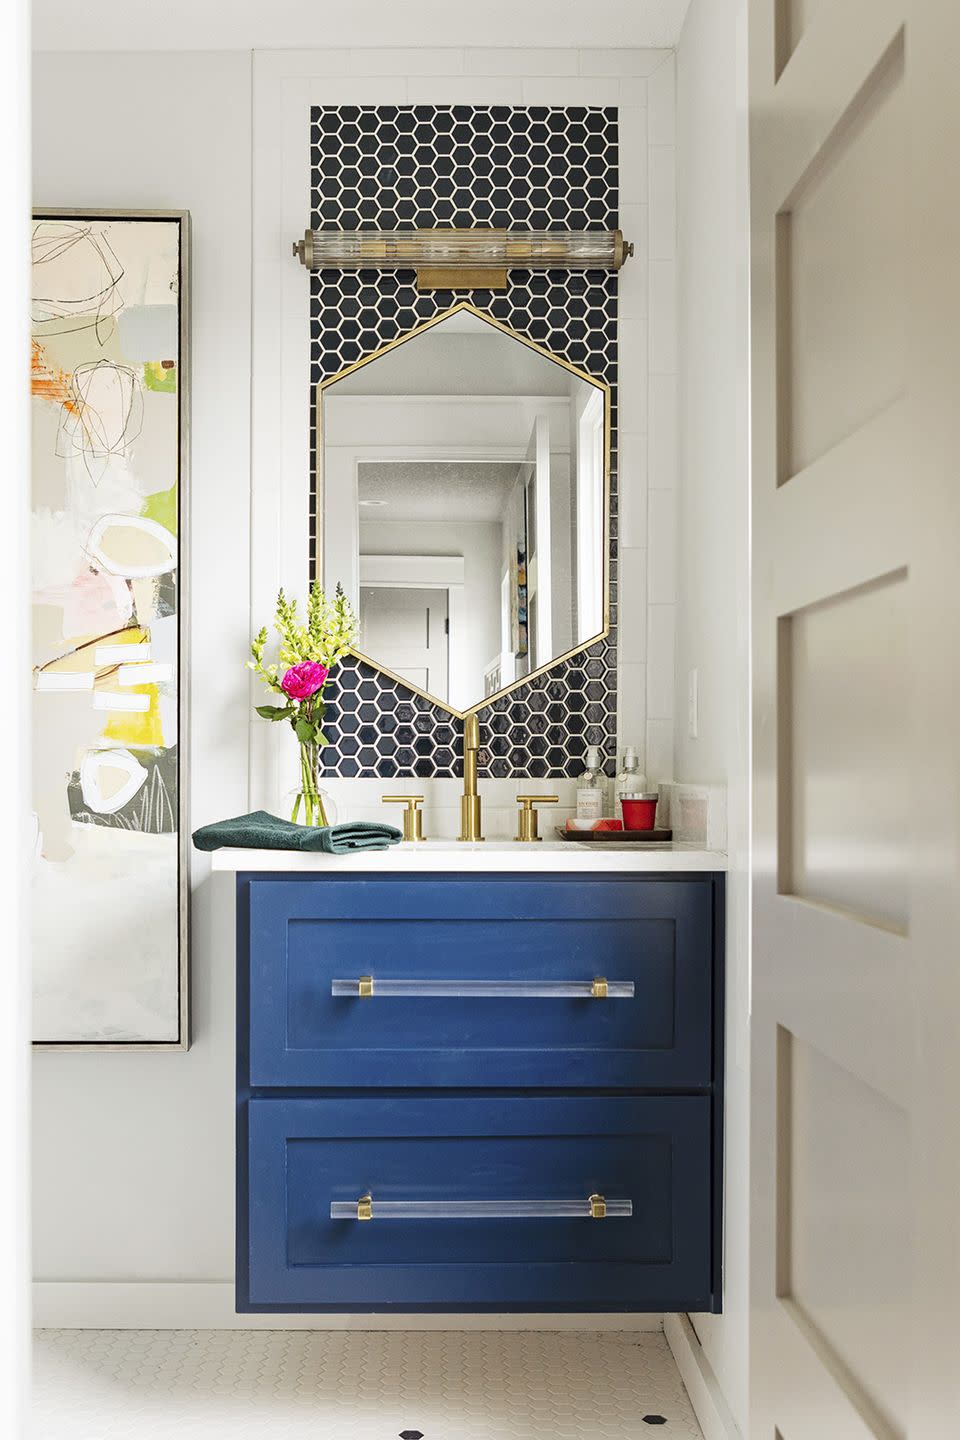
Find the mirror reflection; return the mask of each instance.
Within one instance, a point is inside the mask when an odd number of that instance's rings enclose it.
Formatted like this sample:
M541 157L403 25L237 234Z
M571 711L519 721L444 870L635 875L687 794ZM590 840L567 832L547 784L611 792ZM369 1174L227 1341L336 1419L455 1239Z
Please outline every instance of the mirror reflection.
M606 389L538 350L464 304L386 352L321 387L319 413L322 466L322 547L324 576L340 578L359 611L362 653L455 710L464 711L595 638L605 628Z

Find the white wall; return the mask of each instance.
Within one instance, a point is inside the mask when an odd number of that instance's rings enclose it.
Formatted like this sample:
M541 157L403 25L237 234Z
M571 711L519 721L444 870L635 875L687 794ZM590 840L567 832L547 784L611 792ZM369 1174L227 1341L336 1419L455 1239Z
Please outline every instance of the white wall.
M250 57L240 53L36 56L34 87L35 201L46 206L189 208L193 250L190 627L192 694L190 805L193 825L247 809L248 698L242 660L248 640L250 289ZM230 937L215 924L205 860L194 860L193 967L194 1046L187 1054L36 1053L34 1065L34 1270L41 1279L211 1279L233 1275L233 961Z
M743 1434L747 1430L748 1286L749 961L748 810L749 793L748 346L747 146L745 112L745 0L692 0L677 52L678 298L678 443L676 689L676 774L679 781L728 785L727 1061L726 1066L726 1203L724 1315L692 1317L705 1357ZM687 673L692 667L699 671L699 735L692 739L687 728Z

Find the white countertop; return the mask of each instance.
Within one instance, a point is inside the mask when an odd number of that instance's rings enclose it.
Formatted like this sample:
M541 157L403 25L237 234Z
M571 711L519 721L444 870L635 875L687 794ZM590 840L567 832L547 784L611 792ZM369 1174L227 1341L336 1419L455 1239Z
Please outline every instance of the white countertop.
M455 872L630 872L637 873L726 871L728 859L724 853L681 843L635 846L613 842L570 842L557 840L523 844L511 841L463 842L452 840L429 840L417 843L404 843L385 849L333 856L322 853L272 850L224 848L210 853L212 870L226 872L319 872L392 871L408 873Z

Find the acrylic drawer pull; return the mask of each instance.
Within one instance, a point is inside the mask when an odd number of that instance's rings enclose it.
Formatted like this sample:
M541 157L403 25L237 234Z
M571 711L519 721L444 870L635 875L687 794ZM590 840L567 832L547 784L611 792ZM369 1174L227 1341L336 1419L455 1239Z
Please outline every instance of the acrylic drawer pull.
M331 982L331 995L335 997L448 998L518 998L541 999L559 998L632 999L635 993L634 981L609 981L603 976L588 981L434 980L392 979L363 976L354 979L333 978Z
M628 1199L610 1199L596 1193L588 1197L569 1200L451 1200L447 1201L393 1200L378 1201L369 1192L352 1201L332 1201L330 1207L330 1219L365 1221L377 1219L412 1220L554 1218L574 1218L597 1219L631 1217L633 1213L632 1201Z

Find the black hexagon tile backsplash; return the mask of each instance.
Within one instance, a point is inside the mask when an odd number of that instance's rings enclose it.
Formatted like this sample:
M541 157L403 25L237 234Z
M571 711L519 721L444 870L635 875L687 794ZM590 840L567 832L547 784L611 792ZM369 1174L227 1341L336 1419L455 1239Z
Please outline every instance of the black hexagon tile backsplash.
M614 229L619 221L617 109L611 107L399 106L312 108L311 117L312 228L383 229L458 227ZM557 778L579 774L588 744L602 747L609 774L615 769L617 569L617 280L613 272L510 271L508 291L417 291L414 271L321 271L310 274L311 573L316 568L316 384L462 298L610 385L612 402L610 608L609 637L477 712L481 728L480 774L499 778ZM438 707L354 657L334 671L325 726L330 742L323 755L326 772L344 777L459 777L462 773L462 724Z

